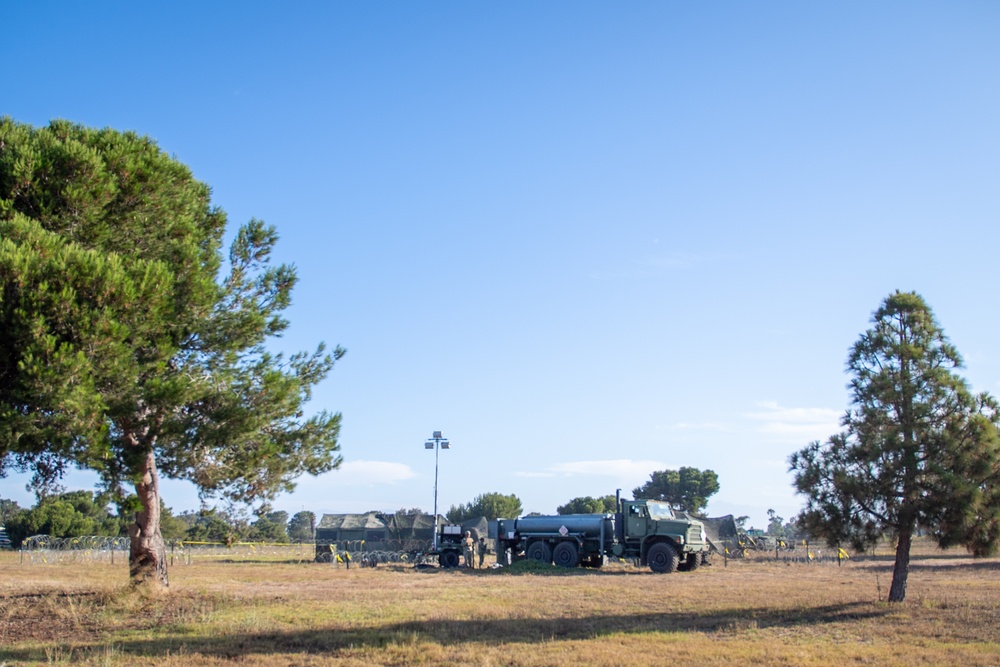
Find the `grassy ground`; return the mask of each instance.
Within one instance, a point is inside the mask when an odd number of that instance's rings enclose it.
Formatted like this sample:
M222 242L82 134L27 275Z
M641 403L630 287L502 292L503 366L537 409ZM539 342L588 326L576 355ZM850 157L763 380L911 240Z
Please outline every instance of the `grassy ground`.
M444 571L397 567L346 570L273 555L258 558L194 560L172 568L170 594L154 599L128 591L125 565L74 563L21 563L15 554L0 554L0 664L185 665L634 665L687 664L708 665L1000 665L1000 559L973 560L960 553L925 551L913 561L906 603L884 603L891 577L891 558L885 554L838 564L771 561L717 561L692 573L661 575L619 564L600 571Z

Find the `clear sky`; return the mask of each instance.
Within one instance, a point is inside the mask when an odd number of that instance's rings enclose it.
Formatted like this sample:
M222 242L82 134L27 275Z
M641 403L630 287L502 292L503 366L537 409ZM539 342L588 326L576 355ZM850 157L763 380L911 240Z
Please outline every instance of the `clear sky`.
M330 513L433 507L434 454L422 444L437 429L453 446L440 454L440 511L489 491L518 495L527 511L550 513L573 497L630 491L656 470L689 466L717 471L721 487L708 513L747 515L761 528L771 507L787 519L801 509L786 468L788 454L835 432L848 401L845 357L883 298L896 289L922 293L966 361L965 376L975 390L1000 391L996 296L1000 198L1000 3L908 2L447 2L151 3L9 2L0 16L0 113L37 126L56 118L148 134L210 186L233 227L255 216L279 228L279 259L296 264L300 277L281 350L313 349L320 339L349 351L314 395L313 408L343 412L341 470L299 483L275 508ZM164 482L164 501L176 511L198 507L192 486ZM0 496L32 504L21 477L0 480ZM92 477L73 473L66 484L90 489Z

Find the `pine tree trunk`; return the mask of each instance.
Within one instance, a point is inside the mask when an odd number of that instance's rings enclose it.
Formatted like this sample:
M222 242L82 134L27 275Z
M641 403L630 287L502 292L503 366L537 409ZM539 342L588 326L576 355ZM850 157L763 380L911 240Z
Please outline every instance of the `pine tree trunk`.
M890 588L888 602L903 602L905 598L910 558L910 553L915 523L911 520L907 520L900 528L896 551L892 582Z
M133 585L148 585L166 588L168 584L166 553L165 545L160 532L160 499L157 469L153 452L148 451L143 462L141 481L136 484L136 491L143 509L136 514L134 525L130 526L129 533L131 539L130 556L130 577Z

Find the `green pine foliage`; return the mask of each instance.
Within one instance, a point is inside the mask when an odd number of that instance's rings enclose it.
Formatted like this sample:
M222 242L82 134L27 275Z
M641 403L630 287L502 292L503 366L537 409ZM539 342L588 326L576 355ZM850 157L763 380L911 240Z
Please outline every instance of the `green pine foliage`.
M471 502L457 506L451 506L445 517L452 523L461 523L468 520L484 517L488 520L493 520L499 518L515 518L521 516L522 506L520 499L514 494L506 495L494 492L479 495Z
M614 513L618 511L617 504L617 500L615 495L606 495L606 496L595 498L590 496L574 498L566 504L557 508L557 515L575 514Z
M210 188L194 179L189 169L160 150L151 139L109 129L94 130L60 120L38 129L3 118L0 125L0 474L9 469L32 472L36 489L51 486L70 466L98 471L107 491L122 499L133 486L141 506L133 530L133 565L166 581L159 527L158 475L195 482L205 497L260 505L293 488L295 477L336 469L340 416L322 411L307 417L303 406L343 353L341 348L283 355L267 347L289 324L282 316L296 281L294 267L269 264L277 236L273 228L253 219L238 230L229 252L226 276L220 276L226 216L210 202Z
M896 539L898 545L889 600L901 601L905 598L911 540L918 527L930 530L941 546L964 545L976 556L995 553L1000 535L1000 405L988 394L973 394L956 371L963 366L957 349L949 342L925 301L918 294L897 292L887 297L872 318L873 326L861 336L850 352L847 366L851 377L852 403L841 421L845 430L830 437L826 443L815 441L789 458L797 489L808 501L798 523L807 534L825 538L831 545L849 543L857 549L868 549L886 534Z
M269 512L261 516L257 520L250 524L247 534L247 540L255 542L289 543L289 536L287 531L288 517L287 512L278 511L276 512Z
M695 513L701 513L707 507L708 499L720 490L717 474L710 469L702 470L691 467L682 467L678 470L664 470L651 473L649 481L633 490L633 497L637 499L649 499L666 501L675 509Z
M294 542L309 542L314 539L314 535L316 522L316 517L313 512L303 510L292 516L288 523L287 530L289 539Z

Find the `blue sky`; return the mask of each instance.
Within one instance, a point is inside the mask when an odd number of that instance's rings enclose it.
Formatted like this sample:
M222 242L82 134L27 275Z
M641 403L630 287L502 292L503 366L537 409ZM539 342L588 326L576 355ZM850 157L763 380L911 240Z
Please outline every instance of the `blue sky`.
M287 334L275 346L288 352L339 343L349 351L314 395L313 408L343 412L342 470L301 482L276 508L330 513L433 506L434 456L422 446L434 430L444 431L453 449L441 452L439 510L489 492L516 493L527 511L552 512L573 497L631 491L655 470L691 466L716 470L721 486L708 513L747 515L761 527L770 507L788 519L801 508L786 467L789 453L835 432L847 402L845 357L881 300L896 288L922 293L966 361L965 376L976 390L1000 391L995 288L1000 196L1000 6L990 2L769 2L239 3L116 3L20 2L4 8L0 60L5 63L0 113L37 126L56 118L148 134L213 188L213 198L235 226L255 216L279 228L278 259L296 264L300 277ZM187 484L164 482L164 501L177 511L198 506ZM22 478L0 480L0 495L31 505ZM66 484L89 488L94 480L75 472Z

